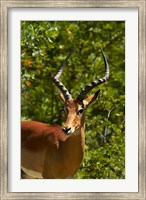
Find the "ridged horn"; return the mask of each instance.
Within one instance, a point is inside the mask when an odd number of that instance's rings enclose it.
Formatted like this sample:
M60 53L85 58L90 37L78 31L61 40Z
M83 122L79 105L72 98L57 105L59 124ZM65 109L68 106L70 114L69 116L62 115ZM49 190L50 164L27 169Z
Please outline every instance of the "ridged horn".
M100 80L96 80L87 85L86 86L81 92L76 99L77 101L82 102L87 93L93 89L95 87L101 84L106 82L109 78L109 68L107 60L105 55L102 49L101 50L104 61L105 69L105 75L104 77L99 79Z
M69 92L62 82L59 80L59 78L61 75L63 71L65 65L70 56L72 55L73 51L71 51L62 64L61 68L60 69L56 75L57 76L52 77L53 81L62 93L63 94L65 99L67 100L73 97L71 95Z

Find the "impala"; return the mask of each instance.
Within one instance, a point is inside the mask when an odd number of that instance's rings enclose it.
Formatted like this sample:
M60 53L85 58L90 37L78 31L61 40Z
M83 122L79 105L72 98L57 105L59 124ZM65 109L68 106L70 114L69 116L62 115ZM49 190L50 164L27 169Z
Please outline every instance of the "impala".
M69 54L63 63L59 71L55 77L52 77L53 82L54 82L61 92L61 98L65 105L66 116L66 120L63 126L57 125L51 125L35 121L28 121L22 122L21 127L21 168L23 172L22 178L45 178L43 179L65 178L72 177L80 166L82 162L84 156L85 136L85 111L90 104L96 99L98 95L100 90L99 90L85 99L86 94L90 91L95 87L107 81L109 77L109 69L107 61L104 52L101 50L104 61L105 67L105 76L88 84L74 100L70 93L59 79L59 78L63 71L65 65L68 59L72 53Z

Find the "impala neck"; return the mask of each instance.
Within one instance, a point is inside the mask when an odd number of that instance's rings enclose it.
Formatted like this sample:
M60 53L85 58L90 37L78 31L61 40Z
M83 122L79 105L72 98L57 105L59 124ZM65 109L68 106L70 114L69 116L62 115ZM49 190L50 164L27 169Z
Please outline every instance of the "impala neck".
M74 136L78 139L76 140L80 140L80 144L84 152L85 138L85 112L82 117L81 124L81 126L79 130L77 130L77 131L73 136L74 138Z

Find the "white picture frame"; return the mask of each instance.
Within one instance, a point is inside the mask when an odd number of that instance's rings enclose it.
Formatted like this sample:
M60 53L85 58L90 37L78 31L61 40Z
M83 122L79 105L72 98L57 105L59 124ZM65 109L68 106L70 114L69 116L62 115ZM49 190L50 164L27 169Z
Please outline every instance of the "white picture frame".
M138 58L139 66L138 64L139 79L137 84L139 87L138 96L139 94L138 104L139 102L138 110L139 108L138 117L139 115L138 123L139 131L138 129L139 139L139 151L136 153L139 153L139 177L138 188L130 192L125 190L119 192L113 191L104 190L102 191L90 190L85 193L85 191L65 190L60 191L50 190L47 194L45 190L39 192L44 192L43 194L35 193L37 192L29 193L32 192L28 190L23 193L16 193L14 192L10 193L7 189L10 184L11 186L11 180L10 183L7 175L8 159L8 130L11 128L9 120L12 120L8 114L7 116L8 102L9 102L9 110L12 103L8 101L9 97L9 92L8 95L8 100L7 98L8 86L7 81L9 78L9 72L7 66L8 61L7 52L9 52L7 48L8 46L8 42L7 37L9 29L7 29L8 21L7 17L9 13L8 8L16 7L21 9L21 4L24 3L24 7L30 8L33 7L37 8L41 8L41 2L37 1L38 2L14 1L13 2L2 1L2 17L3 21L1 21L2 32L1 45L1 53L2 57L1 66L1 78L2 82L1 87L1 106L1 139L2 153L1 166L2 188L1 193L3 198L14 198L19 199L24 197L28 199L32 198L37 199L49 199L53 198L54 199L59 197L63 199L67 198L69 199L74 198L78 199L81 198L85 199L89 198L93 199L107 199L115 197L118 199L121 198L129 199L127 198L139 198L144 199L145 191L144 186L145 170L145 162L141 161L145 159L144 140L145 142L145 126L144 122L145 118L145 100L144 102L145 89L144 85L145 81L144 65L145 61L145 41L144 37L145 29L140 29L145 27L145 21L141 18L144 14L145 7L143 3L144 1L129 4L127 0L127 5L125 2L121 5L118 4L118 1L102 3L97 1L89 1L84 2L78 1L71 2L61 1L54 2L48 1L42 6L45 8L49 8L56 7L60 8L61 7L75 8L73 7L81 8L90 7L95 8L106 7L110 8L114 7L119 8L139 8L138 15L139 13L139 44L138 42L139 50L139 60ZM72 186L76 186L76 182L74 180L71 180ZM58 179L58 183L62 185L62 181ZM105 188L109 186L108 185L103 187ZM68 192L74 192L69 194ZM138 144L137 149L138 151ZM138 175L137 180L138 182ZM108 193L113 192L115 193Z

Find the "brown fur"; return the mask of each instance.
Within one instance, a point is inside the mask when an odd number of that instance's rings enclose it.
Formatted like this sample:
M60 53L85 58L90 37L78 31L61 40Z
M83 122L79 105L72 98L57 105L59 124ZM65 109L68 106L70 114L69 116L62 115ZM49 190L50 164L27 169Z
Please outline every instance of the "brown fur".
M73 175L80 166L83 158L84 150L84 143L81 134L77 135L66 136L63 132L61 126L57 125L50 125L38 122L32 121L27 122L22 122L22 135L21 139L22 149L21 163L24 168L33 170L41 173L43 178L65 178ZM40 178L36 176L35 178ZM27 174L30 175L32 174Z

